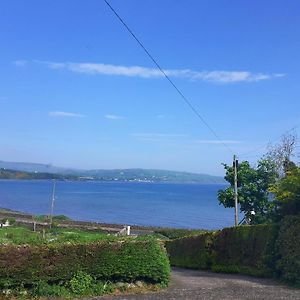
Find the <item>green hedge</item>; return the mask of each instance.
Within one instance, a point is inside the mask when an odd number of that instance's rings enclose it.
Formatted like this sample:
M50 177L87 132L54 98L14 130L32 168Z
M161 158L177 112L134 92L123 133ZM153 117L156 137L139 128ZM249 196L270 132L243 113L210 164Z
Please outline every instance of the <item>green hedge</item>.
M286 216L280 225L272 224L243 226L228 228L212 233L208 233L197 236L181 238L166 242L166 248L170 259L171 265L181 267L200 269L210 269L216 272L239 273L257 276L270 277L274 276L282 279L287 282L300 287L300 215L295 216Z
M285 281L291 283L300 287L300 215L296 216L289 216L285 217L283 221L281 226L277 243L279 258L277 264L277 269L280 273L280 277Z
M171 265L179 267L184 267L196 269L208 269L211 264L211 246L213 237L213 233L207 233L197 236L187 237L178 239L171 241L167 241L165 245L169 256Z
M216 233L212 249L212 263L211 270L218 272L241 273L257 276L273 276L276 256L275 246L279 228L278 225L268 225L242 226L222 229L217 235Z
M254 225L252 226L242 226L230 228L226 228L221 231L210 233L202 234L198 236L188 237L166 242L166 247L170 260L172 266L184 267L198 269L209 269L218 272L240 273L259 276L270 276L274 272L276 255L275 248L276 239L278 234L278 225Z
M169 279L170 269L168 259L164 249L157 241L151 240L147 241L128 241L110 242L106 241L88 244L67 244L36 246L22 245L24 246L6 245L0 246L0 288L6 286L16 286L21 284L30 285L40 281L44 281L50 283L55 283L70 280L78 271L82 271L100 280L122 281L129 282L137 280L142 280L153 283L158 283L167 284Z

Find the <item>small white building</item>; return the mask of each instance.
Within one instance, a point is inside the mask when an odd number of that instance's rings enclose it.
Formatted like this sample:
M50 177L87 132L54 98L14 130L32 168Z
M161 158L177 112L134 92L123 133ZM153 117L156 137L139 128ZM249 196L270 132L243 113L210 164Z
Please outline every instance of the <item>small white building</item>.
M11 226L10 225L10 224L8 220L7 220L3 223L2 221L0 224L0 228L5 227Z

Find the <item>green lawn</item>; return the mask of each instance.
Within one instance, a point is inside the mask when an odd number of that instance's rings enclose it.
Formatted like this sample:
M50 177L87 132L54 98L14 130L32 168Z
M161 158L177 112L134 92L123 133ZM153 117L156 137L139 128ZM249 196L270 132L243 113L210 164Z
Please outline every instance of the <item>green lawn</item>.
M28 228L22 227L6 227L4 228L0 228L0 244L27 244L36 245L45 243L47 244L52 243L75 242L82 243L86 243L98 241L103 240L116 240L117 237L103 233L91 232L81 230L60 228L47 229L44 238L42 232L34 232Z

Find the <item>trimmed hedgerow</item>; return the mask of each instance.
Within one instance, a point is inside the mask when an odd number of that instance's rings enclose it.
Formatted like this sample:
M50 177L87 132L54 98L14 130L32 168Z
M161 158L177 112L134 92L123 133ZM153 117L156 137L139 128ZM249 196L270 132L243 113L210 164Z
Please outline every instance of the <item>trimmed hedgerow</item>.
M86 244L67 244L35 246L25 245L20 246L12 245L4 245L0 246L0 288L6 286L31 285L41 281L49 283L65 282L69 280L81 270L99 280L103 280L131 282L137 280L141 280L152 283L168 284L170 269L167 256L162 246L155 240L147 241L124 241L114 242L104 241L96 243Z
M272 276L275 270L275 261L276 257L275 244L278 233L278 225L254 225L252 226L242 226L230 228L226 228L221 231L203 234L198 236L188 237L166 242L166 247L170 260L172 266L184 267L198 269L210 269L216 272L240 273L258 276Z
M211 269L217 272L240 273L258 276L274 276L276 254L275 245L278 234L278 225L266 224L265 225L247 226L242 226L229 228L225 228L216 235L214 241L212 248L212 264Z
M278 249L279 259L276 266L281 278L285 281L294 285L300 287L300 214L295 216L286 216L282 222L279 233L277 244Z
M211 262L211 246L213 239L213 233L206 233L201 235L182 238L166 242L166 248L169 255L170 262L173 266L190 268L195 269L209 269Z

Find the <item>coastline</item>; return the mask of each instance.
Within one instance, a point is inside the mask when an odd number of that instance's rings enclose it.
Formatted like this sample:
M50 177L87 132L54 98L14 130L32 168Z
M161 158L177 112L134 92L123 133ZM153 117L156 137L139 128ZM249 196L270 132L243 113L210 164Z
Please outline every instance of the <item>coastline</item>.
M58 227L66 228L81 229L89 231L102 231L108 233L117 233L126 226L130 226L133 234L152 234L156 232L165 231L173 231L180 230L190 232L197 230L198 231L208 231L210 230L196 228L192 229L180 228L167 227L153 226L143 226L131 224L121 224L111 223L95 222L75 220L70 219L68 220L59 220L57 223ZM28 213L9 209L0 207L0 220L7 218L15 218L16 224L28 226L32 227L34 222L40 227L48 227L50 223L39 221L35 221L35 215Z

